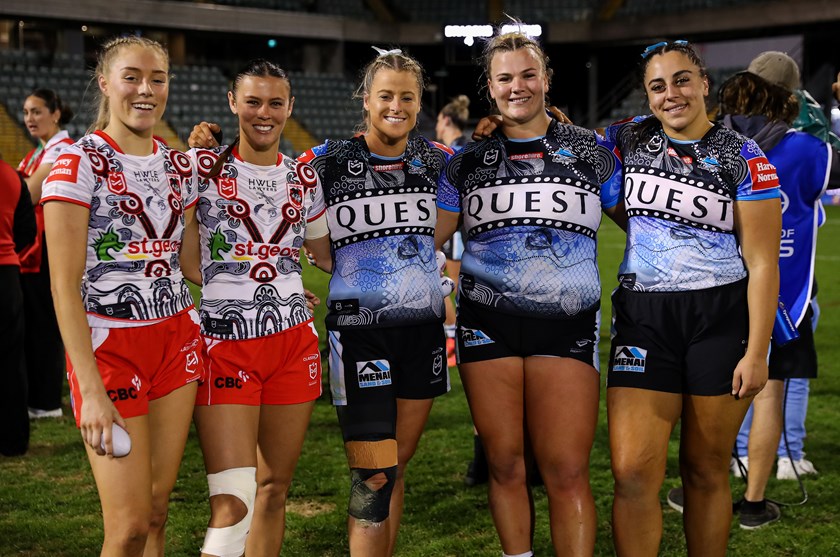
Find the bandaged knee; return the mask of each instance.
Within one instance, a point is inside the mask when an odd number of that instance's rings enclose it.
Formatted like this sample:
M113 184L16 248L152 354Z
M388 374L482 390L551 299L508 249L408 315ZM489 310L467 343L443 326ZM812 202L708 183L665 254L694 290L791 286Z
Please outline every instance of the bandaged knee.
M397 471L397 446L395 438L367 441L350 441L345 444L348 460L351 470L351 485L348 514L358 520L371 524L381 523L388 518L391 497L396 479ZM385 483L378 488L371 487L367 481L380 473L385 476Z
M213 474L207 474L210 498L217 495L231 495L241 500L246 507L246 514L244 518L234 525L219 528L208 527L201 551L202 553L219 557L241 557L244 553L247 536L253 515L253 510L256 491L255 466L229 469Z
M372 524L379 524L388 518L391 498L397 474L397 465L389 468L379 469L351 469L351 490L348 508L348 514L358 520ZM386 482L377 489L371 488L366 481L380 473L385 474Z

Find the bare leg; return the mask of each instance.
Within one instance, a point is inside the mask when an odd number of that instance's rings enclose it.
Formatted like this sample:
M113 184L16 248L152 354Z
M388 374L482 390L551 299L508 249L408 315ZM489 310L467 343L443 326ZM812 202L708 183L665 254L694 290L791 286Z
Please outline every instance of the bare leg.
M209 406L196 406L194 415L207 473L212 474L235 468L257 466L256 454L257 430L260 413L260 406L233 404L220 404ZM211 512L209 527L218 528L231 526L243 520L247 513L247 507L237 496L225 494L211 496L209 501Z
M683 519L689 556L725 556L732 515L732 505L729 481L729 460L738 430L750 403L750 399L736 400L728 394L717 396L685 396L681 430L680 465L685 497Z
M104 539L101 553L102 557L142 557L149 531L152 508L152 494L151 463L149 443L149 424L148 415L125 419L132 444L131 452L127 456L117 459L97 455L93 449L85 444L86 449L96 483L102 509L104 528ZM131 477L132 481L127 483L126 479Z
M524 553L531 550L532 517L526 476L524 411L525 401L525 364L523 358L510 357L459 365L475 426L484 444L490 473L488 495L490 510L504 552L510 554Z
M682 395L678 394L623 387L608 388L607 399L612 468L615 481L615 496L613 506L613 530L616 552L619 557L637 556L650 557L658 554L662 533L662 514L658 493L664 478L669 437L682 411Z
M167 518L169 498L177 477L190 426L197 387L197 383L193 382L149 403L149 434L151 465L152 495L152 510L149 534L143 557L160 557L164 556L165 536L165 525Z
M525 360L525 405L532 447L548 495L553 546L557 555L574 556L590 556L594 553L596 525L595 505L589 481L589 457L594 439L598 413L599 389L599 375L591 365L569 358L530 357Z
M396 482L391 496L388 525L389 533L389 544L388 555L393 555L395 550L397 537L403 511L405 488L405 473L409 462L414 455L432 407L433 399L417 400L397 399L397 428L398 466Z
M784 382L777 380L769 380L763 390L753 399L753 420L750 432L748 447L749 465L748 483L745 495L746 500L755 502L762 501L765 497L765 491L775 460L782 428L782 402L784 390Z
M260 412L258 461L257 470L257 491L254 514L250 532L247 539L246 554L250 557L276 557L281 551L285 528L286 498L300 454L315 401L292 405L263 405Z

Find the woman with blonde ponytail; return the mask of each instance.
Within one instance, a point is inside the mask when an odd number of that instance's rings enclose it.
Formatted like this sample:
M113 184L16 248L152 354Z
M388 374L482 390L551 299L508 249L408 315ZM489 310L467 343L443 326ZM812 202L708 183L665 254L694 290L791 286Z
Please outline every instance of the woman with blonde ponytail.
M158 43L135 35L112 40L102 47L95 77L101 96L98 117L91 133L61 152L44 184L43 199L55 309L66 350L73 413L83 438L100 497L104 524L103 556L163 555L169 495L176 479L189 428L198 381L203 373L197 315L180 267L179 256L184 228L193 218L197 192L191 159L152 138L153 129L165 110L169 87L169 62L166 50Z

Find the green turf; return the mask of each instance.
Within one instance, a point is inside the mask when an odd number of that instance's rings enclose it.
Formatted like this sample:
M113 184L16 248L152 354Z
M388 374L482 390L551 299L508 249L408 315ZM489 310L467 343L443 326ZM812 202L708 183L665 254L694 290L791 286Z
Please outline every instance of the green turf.
M837 520L840 477L834 451L840 444L840 349L836 340L840 332L840 251L840 208L829 207L827 224L821 229L817 269L823 313L816 338L820 359L820 378L812 383L806 449L821 475L805 480L810 499L805 506L783 508L783 520L762 530L749 532L733 527L730 546L733 556L840 556L840 525ZM31 451L26 457L0 459L0 556L84 556L97 554L101 541L101 518L95 489L79 436L70 419L33 422ZM471 453L471 428L463 390L456 372L452 374L452 392L436 402L425 434L409 471L405 513L397 554L403 556L499 556L500 548L490 519L483 488L466 488L461 480ZM285 556L346 556L344 524L348 478L334 412L324 396L316 408L290 497ZM206 480L195 434L190 437L181 471L171 502L167 555L197 556L208 514ZM591 468L598 513L597 555L613 555L609 518L612 491L604 407L602 403ZM606 220L601 233L600 259L605 290L603 316L609 316L609 294L623 247L623 235ZM675 556L685 554L680 515L663 505L665 531L660 555ZM536 553L541 556L552 554L547 523L547 508L544 490L536 489ZM768 497L794 503L800 497L795 483L770 480ZM672 443L663 495L677 483L676 443ZM304 281L325 299L325 274L307 268ZM602 360L609 343L604 321ZM732 480L736 497L744 490L739 480Z

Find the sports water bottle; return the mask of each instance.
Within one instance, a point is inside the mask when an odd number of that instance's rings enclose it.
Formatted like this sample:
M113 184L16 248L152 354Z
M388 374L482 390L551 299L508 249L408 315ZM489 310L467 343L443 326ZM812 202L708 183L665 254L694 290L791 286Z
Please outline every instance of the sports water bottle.
M776 345L782 346L799 338L799 334L796 327L787 311L784 303L780 296L778 304L772 335L772 338Z

